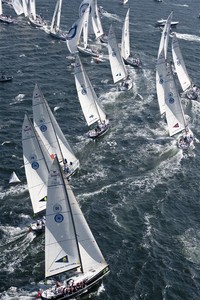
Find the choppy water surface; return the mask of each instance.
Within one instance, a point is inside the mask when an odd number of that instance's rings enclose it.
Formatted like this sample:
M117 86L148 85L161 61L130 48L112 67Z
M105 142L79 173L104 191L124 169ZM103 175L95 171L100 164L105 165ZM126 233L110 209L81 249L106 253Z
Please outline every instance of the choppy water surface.
M81 163L80 173L72 178L72 185L83 212L112 271L96 291L87 296L91 299L134 300L199 300L200 296L200 171L200 144L197 144L191 157L184 158L177 148L175 139L168 137L165 124L160 118L155 89L155 64L160 36L160 30L154 27L156 20L167 17L173 9L174 19L179 21L176 31L189 73L196 84L200 86L200 20L198 16L200 9L199 0L165 0L161 3L151 0L129 0L129 5L121 6L118 0L100 1L97 2L109 13L101 19L106 32L112 22L119 42L121 38L121 30L126 10L130 7L131 48L143 61L143 71L131 70L135 80L135 87L131 92L115 93L109 63L92 64L89 58L82 58L83 63L105 110L110 118L111 127L109 133L96 142L87 140L84 135L87 129L77 97L73 73L73 59L67 49L65 42L54 40L43 30L31 27L23 16L15 17L16 21L14 25L0 24L0 70L14 77L12 82L0 85L0 238L0 299L35 299L39 281L44 280L44 235L37 237L28 232L28 226L33 219L33 214L26 183L22 156L21 129L25 111L32 115L31 100L35 83L39 84L63 131ZM190 119L191 129L200 140L200 103L183 99L184 107ZM63 1L61 25L63 29L68 29L77 18L80 1ZM40 0L37 4L37 10L50 24L54 9L55 1ZM14 169L22 181L15 187L8 186L8 179ZM8 6L4 5L5 12L12 13ZM106 46L102 46L102 51L107 54Z

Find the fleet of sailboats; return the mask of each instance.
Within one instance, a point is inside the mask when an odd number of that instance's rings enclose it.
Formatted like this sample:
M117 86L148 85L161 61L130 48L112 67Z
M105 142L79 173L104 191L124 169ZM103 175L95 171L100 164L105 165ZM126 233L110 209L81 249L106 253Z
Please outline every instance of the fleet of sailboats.
M117 41L112 25L111 24L108 36L108 50L110 65L114 83L118 83L118 90L121 91L130 90L133 86L133 82L129 75L128 74L126 67L122 58L120 50Z
M182 89L189 99L195 100L197 99L199 94L199 90L192 82L192 81L189 76L184 62L177 37L175 33L173 33L172 40L172 54L175 71Z
M85 219L69 183L67 179L63 175L57 156L56 156L50 170L48 180L46 217L45 240L45 278L57 276L61 274L66 274L66 280L46 290L41 292L41 298L45 300L50 299L68 299L75 298L86 292L101 280L105 275L109 273L109 266L106 262Z
M64 274L66 278L58 284L51 286L46 290L41 292L41 299L68 299L75 298L87 292L103 278L110 270L79 206L68 180L80 168L80 163L69 144L48 104L39 86L35 84L32 101L33 115L33 122L26 113L24 119L22 129L23 161L29 192L34 214L44 214L39 223L35 221L31 226L33 231L41 232L45 231L45 278L54 278ZM50 34L59 39L66 40L69 51L75 55L74 74L76 89L81 108L88 127L87 137L94 139L106 134L109 128L109 120L98 99L94 89L79 57L78 52L93 56L99 57L99 53L88 44L88 35L94 33L96 40L105 37L96 0L83 0L79 8L79 18L73 25L68 33L63 32L60 27L62 0L57 0L50 28ZM179 22L172 22L173 11L167 19L158 21L159 26L164 26L159 46L156 64L156 88L160 114L165 116L169 136L177 136L177 146L184 151L194 147L195 138L190 128L183 109L180 96L176 86L171 66L167 60L167 55L171 26ZM133 87L133 81L128 73L126 65L137 67L141 66L141 60L131 57L130 48L129 19L130 10L128 8L122 30L121 52L117 41L114 30L111 24L106 41L108 45L108 53L113 82L118 84L118 91L127 91ZM187 72L177 39L176 34L172 35L172 54L175 70L183 90L189 96L189 92L194 93L192 82ZM24 13L33 25L41 27L46 24L40 16L36 14L35 0L12 0L13 8L18 15ZM20 180L14 171L10 178L9 183L19 183ZM0 20L4 21L2 10L2 0L0 0ZM129 0L124 0L120 2L124 4Z
M78 55L76 55L75 66L74 74L76 87L79 100L84 116L88 126L90 126L94 124L96 124L95 128L90 130L87 134L88 137L93 139L103 135L108 131L109 127L109 120L100 105L98 99L91 83L84 69L80 59Z
M125 64L128 65L129 65L137 68L142 66L141 61L139 58L135 58L131 55L130 46L130 40L129 23L129 17L130 9L128 9L128 10L125 17L124 23L122 29L122 35L121 50L121 54Z

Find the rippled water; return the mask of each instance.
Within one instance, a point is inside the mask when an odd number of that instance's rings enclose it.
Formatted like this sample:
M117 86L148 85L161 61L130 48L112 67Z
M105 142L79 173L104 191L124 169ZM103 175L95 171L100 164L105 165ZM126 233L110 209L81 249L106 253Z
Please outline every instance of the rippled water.
M0 299L35 299L39 281L44 280L44 235L37 237L28 232L28 226L34 217L27 189L22 156L21 129L25 111L32 115L31 101L34 84L38 83L56 116L58 122L81 163L81 170L72 180L74 191L97 241L111 269L111 273L106 277L101 286L89 295L90 299L135 300L200 300L200 203L199 196L200 162L200 144L197 144L192 156L184 158L176 146L176 139L168 137L165 124L160 118L155 89L155 64L160 36L160 30L154 27L156 20L167 17L173 9L174 19L179 21L176 31L189 73L196 84L200 86L200 19L197 18L200 11L199 0L166 0L161 3L150 0L129 0L129 4L124 6L119 5L118 0L98 1L110 14L101 19L106 32L112 22L119 42L121 37L121 27L128 7L130 7L131 33L131 48L143 61L143 71L131 70L136 85L132 91L119 94L115 92L108 62L93 65L87 57L81 59L105 110L110 118L111 127L109 133L96 142L87 140L84 135L87 129L76 94L73 72L73 60L67 49L65 42L54 40L43 30L31 27L24 17L15 17L16 23L11 25L0 24L0 69L13 77L13 81L0 85L0 238ZM63 29L68 29L78 16L78 8L81 1L63 1L61 25ZM200 125L199 118L200 106L198 102L183 99L184 108L190 119L191 128L199 140ZM50 23L55 3L51 1L40 0L37 4L37 11ZM10 187L8 183L9 177L14 169L22 182L15 187ZM4 4L5 11L12 15L10 8ZM107 54L106 48L102 46L103 53Z

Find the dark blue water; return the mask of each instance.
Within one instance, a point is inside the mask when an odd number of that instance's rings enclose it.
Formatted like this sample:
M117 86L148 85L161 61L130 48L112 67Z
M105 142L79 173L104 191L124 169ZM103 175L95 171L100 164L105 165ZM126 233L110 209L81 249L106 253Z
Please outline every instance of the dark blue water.
M81 164L80 172L72 180L73 188L85 216L107 261L110 265L111 271L98 289L89 295L90 299L135 300L200 300L200 292L200 144L197 144L191 156L184 158L176 146L176 139L168 137L166 125L160 118L155 89L155 65L160 37L160 30L154 27L156 20L167 17L173 9L174 20L179 22L176 31L189 74L196 84L200 86L200 20L198 16L200 9L199 0L168 0L158 3L153 0L129 0L129 5L121 6L118 0L99 0L98 4L103 6L111 15L102 18L103 29L108 32L111 22L120 43L123 20L128 7L132 8L130 12L131 47L133 52L140 57L143 63L143 71L131 70L136 85L132 91L116 94L108 62L92 65L89 58L81 58L85 67L105 110L110 118L111 128L108 134L96 142L88 141L84 135L87 129L78 101L74 82L72 58L67 49L65 42L54 40L43 30L31 27L23 16L16 17L8 6L4 5L2 9L15 17L16 23L11 25L0 24L0 70L13 77L13 81L0 86L0 299L35 299L39 281L44 280L44 235L37 237L28 232L28 225L34 219L23 166L21 136L21 129L25 111L32 115L31 100L35 83L39 84L52 110L56 107L55 116ZM200 139L200 103L183 99L184 109L189 118L191 128L198 139ZM68 29L77 18L80 1L63 1L61 25L62 29ZM56 1L39 0L37 4L37 10L50 24ZM22 181L15 187L11 187L7 184L13 169ZM107 50L103 46L102 51L107 55Z

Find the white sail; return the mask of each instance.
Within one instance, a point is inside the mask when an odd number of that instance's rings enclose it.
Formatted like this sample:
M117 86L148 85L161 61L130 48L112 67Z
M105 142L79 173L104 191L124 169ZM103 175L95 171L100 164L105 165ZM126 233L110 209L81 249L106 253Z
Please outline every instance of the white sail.
M40 137L48 151L51 158L54 158L55 154L57 155L60 162L63 163L64 160L67 160L67 163L72 162L74 171L79 167L79 161L75 156L63 133L60 128L53 114L50 109L48 104L37 84L36 84L34 89L32 102L33 104L33 113L34 125Z
M15 11L17 15L22 15L20 14L24 13L23 7L21 1L19 0L12 0L12 4L13 8Z
M37 213L45 209L46 209L47 183L48 179L48 175L52 161L48 154L48 153L39 137L27 115L25 115L22 128L22 134L23 156L24 164L29 193L34 213Z
M29 0L30 10L30 12L29 17L30 17L34 20L36 20L36 7L35 0Z
M47 277L65 272L80 266L83 273L98 269L103 269L107 265L99 248L80 209L72 190L67 179L64 179L56 156L51 168L48 181L48 185L46 217L45 240L45 276Z
M97 0L93 0L91 3L91 13L92 25L94 33L96 37L97 38L101 37L104 33L102 26L101 20L99 14L97 2Z
M165 93L164 89L165 87L165 83L167 72L167 68L166 61L164 57L164 49L162 49L156 62L156 86L157 96L160 112L161 116L164 112L165 114Z
M50 29L51 32L55 32L59 31L60 27L61 10L62 6L62 0L57 0L53 16Z
M2 0L0 0L0 15L4 14L3 13L2 4Z
M124 59L127 59L130 55L130 41L129 24L129 14L130 10L129 8L126 14L122 30L122 37L121 50L121 54Z
M23 11L26 18L29 14L29 9L28 0L22 0Z
M185 91L190 87L191 87L192 83L187 71L182 55L179 45L178 40L175 33L174 32L172 39L172 54L175 70L177 74L182 90Z
M21 182L21 181L18 177L14 171L13 171L9 179L9 184L12 184Z
M184 130L187 126L181 102L180 97L177 90L170 65L168 65L167 68L167 74L165 82L165 102L166 118L170 137Z
M108 48L109 58L111 69L112 74L114 83L116 83L127 77L127 71L122 58L119 48L114 31L111 24L108 36Z
M84 69L83 68L82 64L78 55L76 56L75 67L75 72L74 72L76 87L80 104L85 118L88 125L89 126L96 122L100 120L102 122L106 120L106 115L103 111L98 102L98 99L89 79Z
M77 46L79 42L80 37L82 32L83 24L85 20L85 16L87 16L87 10L89 10L89 7L87 7L85 11L81 17L73 24L66 37L66 41L68 49L70 52L70 53L74 54L78 52Z
M167 56L167 52L169 40L169 36L171 27L171 23L173 15L173 13L172 11L168 17L162 32L161 37L158 53L158 57L160 56L160 52L161 52L163 48L164 50L164 57L166 60Z
M86 49L88 44L88 38L89 22L89 15L90 11L89 6L84 13L83 29L83 45L84 49Z

